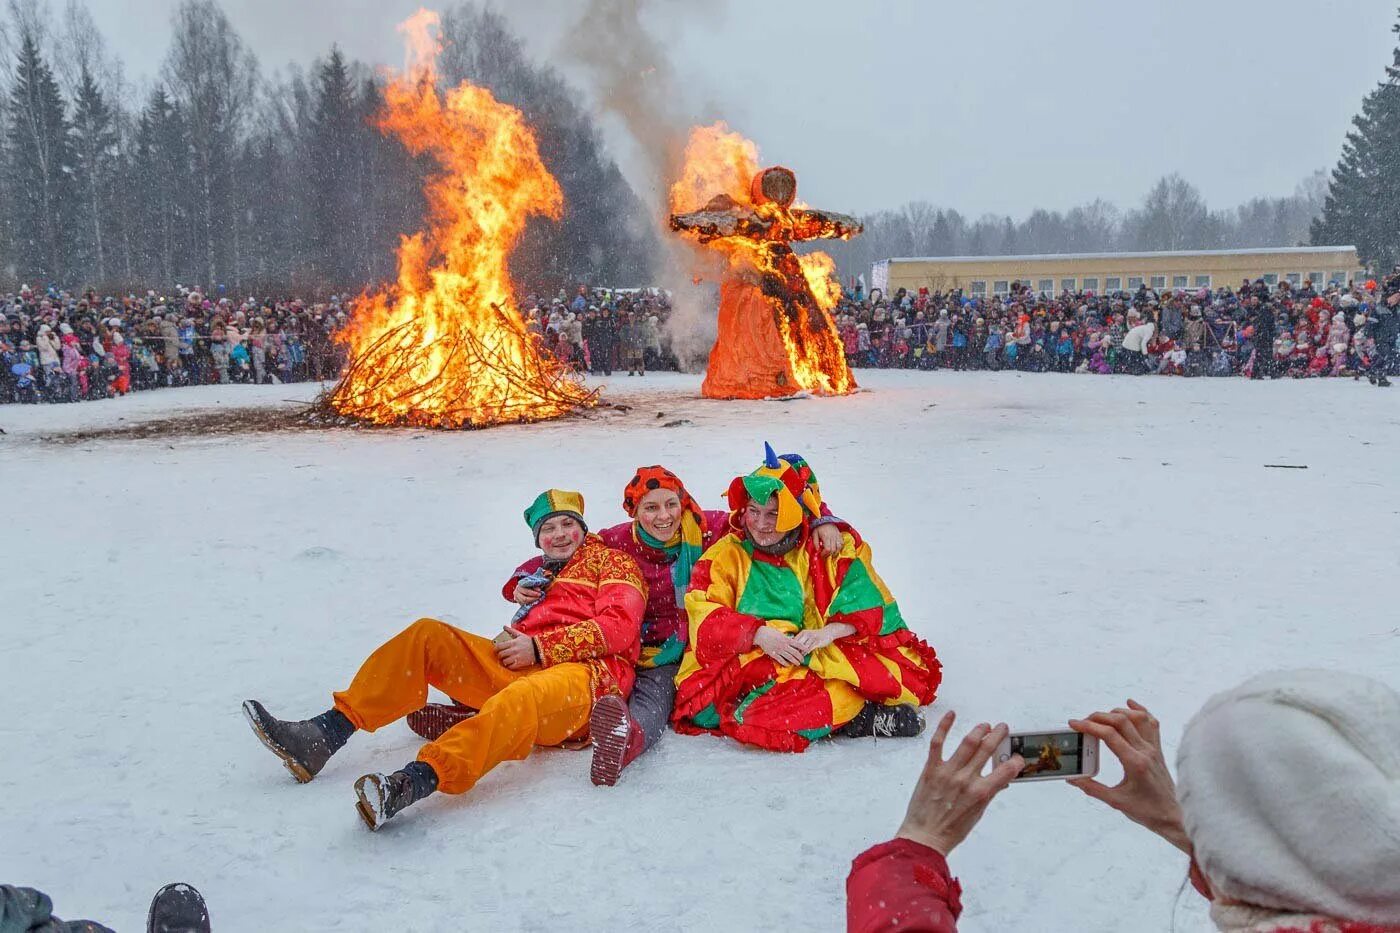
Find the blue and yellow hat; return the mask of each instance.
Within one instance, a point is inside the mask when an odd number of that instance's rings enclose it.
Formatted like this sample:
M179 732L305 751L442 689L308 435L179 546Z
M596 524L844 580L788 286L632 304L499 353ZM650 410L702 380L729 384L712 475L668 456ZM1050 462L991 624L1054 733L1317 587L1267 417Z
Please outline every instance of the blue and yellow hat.
M765 444L765 459L761 466L749 474L734 478L726 494L731 511L737 512L745 508L750 500L763 503L776 494L778 509L776 530L786 533L821 514L821 499L818 485L809 465L798 455L777 456L770 445Z

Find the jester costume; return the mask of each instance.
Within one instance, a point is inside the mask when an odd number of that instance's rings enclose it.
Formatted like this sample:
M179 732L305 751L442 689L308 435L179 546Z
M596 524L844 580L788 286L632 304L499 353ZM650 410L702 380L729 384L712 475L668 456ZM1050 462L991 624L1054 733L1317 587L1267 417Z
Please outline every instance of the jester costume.
M799 458L778 458L769 447L764 465L749 475L735 478L728 491L730 532L707 551L695 567L686 600L690 642L678 673L673 725L679 732L716 732L770 750L798 752L857 717L867 704L923 706L934 702L942 668L932 648L908 630L896 602L873 567L870 548L850 526L843 526L843 550L832 558L819 556L810 532L812 523L821 512L820 489L808 465ZM848 623L856 632L810 652L800 666L781 665L754 645L754 634L765 624L788 635L838 622ZM750 500L764 504L775 496L778 509L777 531L786 533L787 550L758 547L745 530L743 514Z

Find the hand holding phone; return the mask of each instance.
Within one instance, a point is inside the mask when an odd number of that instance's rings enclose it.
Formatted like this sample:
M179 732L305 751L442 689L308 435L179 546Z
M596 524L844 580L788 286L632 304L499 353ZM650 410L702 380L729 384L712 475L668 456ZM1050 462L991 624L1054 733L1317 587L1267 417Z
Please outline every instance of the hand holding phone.
M1070 720L1069 725L1078 732L1102 740L1119 759L1125 776L1119 784L1109 787L1087 776L1069 781L1086 794L1107 804L1190 855L1192 849L1184 829L1183 815L1175 794L1174 782L1162 751L1159 723L1145 707L1129 698L1126 708L1121 707L1109 712L1097 712L1082 720Z

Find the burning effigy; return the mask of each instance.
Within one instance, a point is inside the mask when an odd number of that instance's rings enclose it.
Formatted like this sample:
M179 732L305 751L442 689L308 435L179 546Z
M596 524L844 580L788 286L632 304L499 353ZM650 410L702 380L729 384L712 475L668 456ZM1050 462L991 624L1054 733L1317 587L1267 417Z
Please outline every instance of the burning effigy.
M704 396L719 399L754 399L788 397L798 394L844 395L857 389L831 312L841 295L831 258L821 251L797 255L790 243L818 239L847 239L862 232L862 225L850 216L809 208L796 201L796 174L781 166L760 169L756 145L719 123L692 130L680 178L671 188L670 228L721 254L726 262L720 290L718 332L702 387Z
M338 335L350 358L342 377L324 401L341 418L378 425L464 428L554 418L593 404L596 398L570 370L538 346L515 307L507 260L532 215L558 219L564 207L561 188L542 162L534 133L519 110L496 99L490 91L466 82L440 95L435 71L437 14L422 10L400 26L408 41L410 65L386 87L384 106L376 118L381 132L394 134L413 154L430 154L440 166L424 185L428 211L426 228L400 241L397 280L355 300L350 324Z

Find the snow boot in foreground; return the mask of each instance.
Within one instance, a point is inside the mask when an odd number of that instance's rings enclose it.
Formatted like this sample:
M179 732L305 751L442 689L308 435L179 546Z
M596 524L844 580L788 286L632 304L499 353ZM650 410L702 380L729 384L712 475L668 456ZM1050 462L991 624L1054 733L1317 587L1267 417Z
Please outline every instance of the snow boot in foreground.
M301 783L310 782L322 769L330 758L344 743L335 744L327 734L325 727L316 719L299 721L284 721L276 719L257 700L246 700L242 706L245 717L262 744L279 757L289 772Z
M925 730L926 721L921 711L916 707L909 705L889 706L868 702L857 716L839 730L839 735L850 737L916 737Z
M622 770L643 752L645 741L643 732L631 715L626 703L621 697L610 695L596 701L590 717L590 731L593 747L590 777L593 784L599 786L615 786Z
M154 896L148 912L147 933L209 933L211 927L206 903L200 893L192 886L181 882L164 885Z
M411 731L428 741L434 741L454 726L475 716L478 711L469 707L456 704L429 703L420 709L408 714L406 721Z
M358 814L371 831L378 830L386 822L408 806L432 794L437 788L437 775L430 766L422 762L416 761L389 775L376 773L364 775L355 782Z

